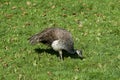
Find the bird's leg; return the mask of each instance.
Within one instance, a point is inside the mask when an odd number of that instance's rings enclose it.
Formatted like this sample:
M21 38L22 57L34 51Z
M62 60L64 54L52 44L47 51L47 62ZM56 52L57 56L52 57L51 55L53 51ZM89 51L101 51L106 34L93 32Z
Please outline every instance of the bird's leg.
M62 54L62 50L59 51L60 59L63 60Z

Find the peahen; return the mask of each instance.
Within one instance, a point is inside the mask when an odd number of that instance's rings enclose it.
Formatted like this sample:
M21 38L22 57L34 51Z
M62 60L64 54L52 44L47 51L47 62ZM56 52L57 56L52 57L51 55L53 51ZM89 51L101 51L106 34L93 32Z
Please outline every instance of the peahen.
M73 41L71 33L65 30L66 29L56 28L48 28L46 29L41 32L34 35L29 38L29 40L31 44L42 43L47 45L53 48L53 50L58 51L60 56L60 59L63 59L62 54L63 53L62 50L64 50L68 52L68 53L75 54L77 53L80 58L83 59L82 53L83 52L79 50L75 50L74 47L74 41Z

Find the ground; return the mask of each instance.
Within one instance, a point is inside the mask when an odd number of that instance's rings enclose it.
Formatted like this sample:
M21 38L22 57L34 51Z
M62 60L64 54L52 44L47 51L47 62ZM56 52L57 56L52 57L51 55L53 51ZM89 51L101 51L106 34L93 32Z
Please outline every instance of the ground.
M0 80L120 80L120 24L120 0L43 0L2 0L0 3ZM74 47L77 49L81 49L85 58L81 61L76 55L72 55L68 53L64 52L64 61L59 60L58 52L54 51L48 47L42 44L30 45L27 39L32 35L43 30L48 27L52 27L52 26L56 27L60 27L70 31L73 37L74 41Z

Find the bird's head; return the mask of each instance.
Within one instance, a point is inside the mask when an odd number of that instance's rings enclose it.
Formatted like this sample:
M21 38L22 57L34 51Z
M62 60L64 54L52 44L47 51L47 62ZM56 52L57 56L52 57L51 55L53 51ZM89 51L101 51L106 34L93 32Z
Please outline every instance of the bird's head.
M76 50L76 52L80 58L81 59L83 59L84 58L82 54L82 51L80 50Z

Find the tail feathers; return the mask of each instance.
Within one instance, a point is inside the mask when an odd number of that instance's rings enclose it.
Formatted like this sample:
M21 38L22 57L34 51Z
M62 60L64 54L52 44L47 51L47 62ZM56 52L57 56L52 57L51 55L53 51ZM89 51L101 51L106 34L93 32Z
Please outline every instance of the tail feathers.
M33 35L32 37L28 38L28 39L31 45L32 44L36 44L41 41L40 40L40 39L38 35Z

